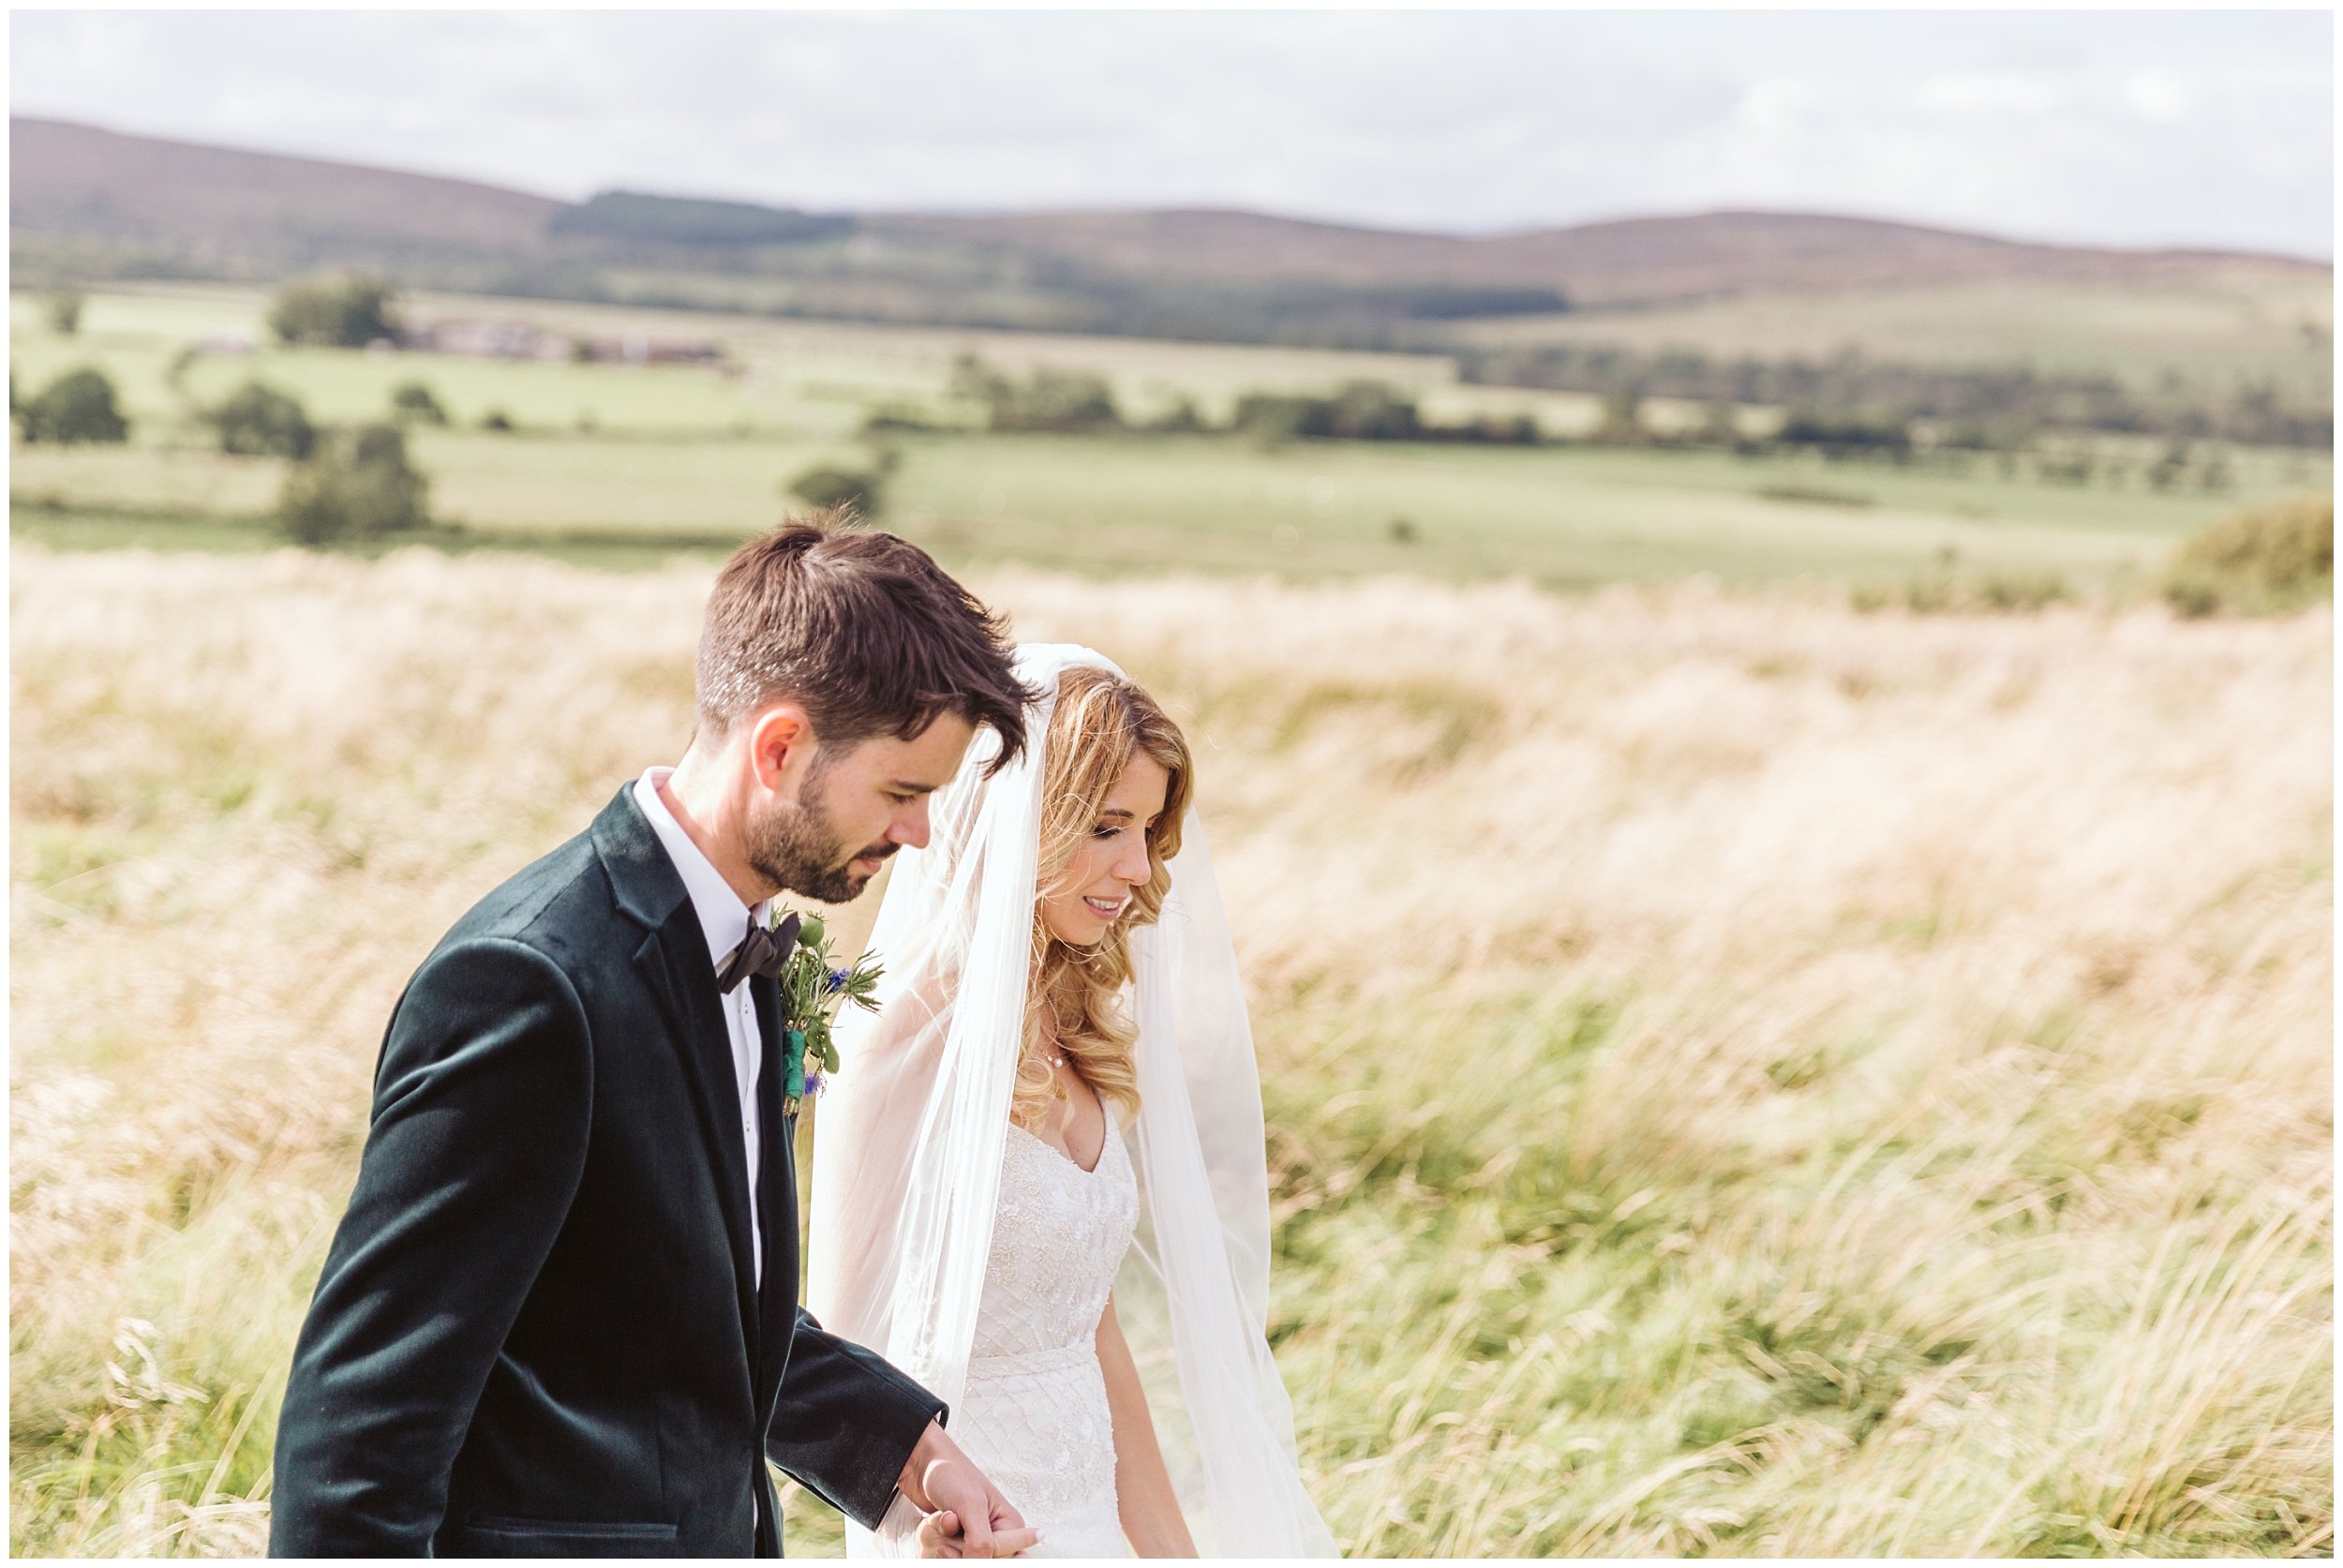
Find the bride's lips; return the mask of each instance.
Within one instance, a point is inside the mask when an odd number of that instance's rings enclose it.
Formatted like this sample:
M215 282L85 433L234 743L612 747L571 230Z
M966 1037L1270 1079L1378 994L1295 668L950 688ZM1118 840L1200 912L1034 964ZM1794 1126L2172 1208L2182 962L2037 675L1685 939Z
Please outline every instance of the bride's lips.
M1082 901L1086 907L1100 919L1110 922L1116 918L1128 903L1127 899L1109 901L1103 901L1085 896Z

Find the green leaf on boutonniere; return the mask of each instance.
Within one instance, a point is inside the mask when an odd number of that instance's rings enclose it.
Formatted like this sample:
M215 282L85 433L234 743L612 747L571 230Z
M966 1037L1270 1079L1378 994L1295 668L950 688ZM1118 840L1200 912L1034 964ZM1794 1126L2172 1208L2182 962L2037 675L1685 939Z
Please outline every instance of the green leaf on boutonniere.
M831 950L825 922L817 916L799 917L798 942L778 981L784 1036L783 1093L787 1110L795 1113L810 1084L818 1095L825 1075L840 1070L841 1056L832 1040L831 1025L840 1008L850 1004L871 1011L878 1008L877 986L884 971L874 958L867 953L842 966Z

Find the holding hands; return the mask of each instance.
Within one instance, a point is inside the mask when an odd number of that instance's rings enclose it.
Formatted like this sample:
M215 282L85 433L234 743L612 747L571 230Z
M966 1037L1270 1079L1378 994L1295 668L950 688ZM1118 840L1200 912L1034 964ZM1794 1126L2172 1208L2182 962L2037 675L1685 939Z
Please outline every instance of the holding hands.
M1040 1537L936 1424L931 1423L903 1468L898 1489L924 1515L916 1533L921 1558L1000 1558L1022 1556Z

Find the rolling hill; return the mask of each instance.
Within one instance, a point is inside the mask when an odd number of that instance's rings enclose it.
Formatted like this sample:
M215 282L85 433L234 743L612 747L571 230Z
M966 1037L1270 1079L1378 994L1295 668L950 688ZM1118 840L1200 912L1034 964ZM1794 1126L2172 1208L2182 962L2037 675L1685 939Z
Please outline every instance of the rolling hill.
M2284 258L2206 251L2130 251L2045 246L1879 220L1807 214L1733 212L1634 218L1490 237L1400 232L1321 224L1243 212L1173 211L959 217L873 215L858 220L872 233L976 245L1126 272L1166 271L1203 278L1262 277L1371 284L1438 280L1458 285L1557 289L1578 306L1644 306L1759 291L1834 292L1848 289L2024 279L2144 284L2236 269L2324 273L2324 265Z
M112 251L127 261L145 258L177 272L216 270L231 276L269 268L363 262L396 269L466 258L537 255L545 250L547 225L566 204L545 198L462 181L320 160L206 146L41 119L10 119L11 241Z
M784 313L1241 339L1398 337L1425 343L1426 323L1787 293L2005 282L2155 287L2242 274L2323 278L2326 264L2262 254L2068 248L1848 217L1747 211L1644 217L1495 236L1393 231L1221 210L1003 214L802 214L746 204L611 192L581 205L460 180L128 135L54 120L11 119L11 246L20 277L170 276L262 278L335 265L381 269L407 281L530 294L733 306Z

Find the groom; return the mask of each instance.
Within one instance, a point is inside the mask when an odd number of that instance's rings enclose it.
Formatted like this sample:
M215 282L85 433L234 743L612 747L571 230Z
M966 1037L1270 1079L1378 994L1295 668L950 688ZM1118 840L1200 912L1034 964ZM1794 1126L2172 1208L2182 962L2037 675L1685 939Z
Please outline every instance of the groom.
M978 725L995 731L1003 764L1024 745L1023 701L999 622L913 545L824 519L752 542L724 567L709 600L697 658L697 727L681 764L630 782L583 833L519 873L461 918L409 982L385 1035L361 1171L297 1345L276 1450L272 1552L296 1556L779 1556L782 1531L768 1457L858 1522L874 1526L899 1491L928 1516L920 1536L931 1555L1012 1555L1037 1537L945 1434L942 1404L874 1354L826 1333L800 1307L792 1128L780 1098L778 967L787 949L764 933L774 894L851 900L901 845L928 842L927 798L952 778Z

